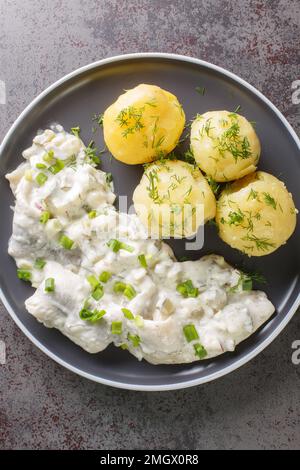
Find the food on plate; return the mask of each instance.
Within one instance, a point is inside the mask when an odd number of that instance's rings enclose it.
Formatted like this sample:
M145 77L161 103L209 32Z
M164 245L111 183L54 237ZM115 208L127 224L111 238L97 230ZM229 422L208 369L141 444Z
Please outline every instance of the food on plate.
M234 112L222 111L210 111L201 115L197 115L191 126L191 147L195 159L201 170L217 182L222 182L231 181L242 177L255 171L261 152L260 142L254 129L252 124L244 117Z
M106 110L104 114L103 121L104 140L109 150L115 158L123 162L131 165L151 162L157 158L165 155L173 150L177 144L185 124L185 114L177 98L173 94L154 85L141 84L127 91L123 94L110 106Z
M9 244L9 253L16 261L18 278L31 283L37 289L25 302L28 312L47 327L58 329L71 340L90 353L97 353L112 343L137 357L155 364L187 363L216 356L235 349L236 345L250 335L273 315L274 307L263 292L253 290L250 277L227 264L221 256L210 255L196 261L177 262L170 248L164 242L146 237L148 233L135 214L118 213L113 204L115 197L110 180L104 172L96 168L95 160L78 136L71 135L58 126L36 135L31 147L23 152L25 162L7 176L16 200L14 210L13 231Z
M215 197L207 181L198 168L186 162L178 160L164 160L155 162L147 166L140 182L134 192L133 197L136 213L143 224L147 229L148 233L160 237L188 237L196 233L199 225L215 217L216 207L216 202Z
M286 188L283 182L272 175L262 171L258 171L239 180L227 186L222 192L217 204L216 220L221 238L232 247L242 251L250 256L261 256L269 254L276 250L287 241L294 231L296 224L296 209L291 195Z

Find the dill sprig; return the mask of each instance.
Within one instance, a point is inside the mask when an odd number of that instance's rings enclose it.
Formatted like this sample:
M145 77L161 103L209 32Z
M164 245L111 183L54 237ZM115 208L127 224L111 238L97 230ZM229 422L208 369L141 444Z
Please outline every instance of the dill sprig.
M240 132L240 127L237 121L237 115L234 113L230 113L229 116L231 120L231 124L229 128L224 131L220 138L217 139L218 142L217 147L222 157L226 151L231 153L236 162L239 158L244 159L249 158L252 154L249 139L245 136L241 139Z
M213 192L216 196L219 194L220 188L221 187L220 184L215 181L212 177L208 176L206 176L206 178Z
M139 131L145 127L141 120L145 107L138 108L132 106L122 109L118 115L116 119L120 126L121 127L127 127L122 133L123 137L127 138L128 135Z
M95 147L95 143L92 139L89 144L85 149L85 153L86 157L88 163L100 164L100 156L103 151L99 153L97 147Z
M102 113L97 114L95 113L92 119L93 121L98 122L96 123L100 126L98 127L103 127L103 120L104 114Z
M264 196L264 200L266 204L271 206L275 211L277 208L277 204L274 198L268 193L264 192L263 194Z
M255 234L250 235L249 232L244 238L243 236L242 240L249 241L255 243L257 249L261 251L266 251L270 248L275 248L276 245L269 240L271 239L265 238L260 238L254 235ZM252 247L251 247L252 249L254 248Z

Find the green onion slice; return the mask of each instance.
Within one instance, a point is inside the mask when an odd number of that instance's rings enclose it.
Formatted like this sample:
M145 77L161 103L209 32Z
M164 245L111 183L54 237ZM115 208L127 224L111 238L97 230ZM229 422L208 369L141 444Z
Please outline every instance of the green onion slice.
M99 276L99 280L104 283L109 282L107 281L111 278L112 274L111 273L107 271L103 271Z
M132 342L133 347L137 347L139 346L141 341L139 336L137 335L133 335L129 333L128 332L128 337L127 335L128 340Z
M79 315L82 320L88 321L92 323L94 323L100 320L106 313L106 311L104 310L94 310L92 311L90 310L86 307L85 307L80 311Z
M91 210L88 214L88 218L92 219L96 217L97 217L97 211L95 210Z
M127 308L123 308L121 309L125 317L130 320L134 320L134 316L132 312L128 309Z
M90 275L86 277L88 278L87 279L93 289L95 289L99 284L99 282L95 275Z
M40 223L45 224L46 224L49 219L51 216L50 212L48 211L44 211L41 213L40 220L39 218L40 222Z
M43 186L47 180L48 178L46 174L41 172L42 173L38 173L38 175L36 177L36 182L37 182L39 186Z
M146 258L144 254L142 254L138 256L138 260L139 260L141 266L146 269L147 267L147 263Z
M136 291L135 291L134 287L129 284L127 284L125 289L123 293L129 300L133 299L136 295Z
M182 296L186 298L189 297L196 297L199 295L199 291L198 288L194 287L194 286L191 280L186 280L186 281L181 283L177 285L176 289Z
M125 250L129 252L133 252L134 250L135 249L131 246L116 239L112 239L107 242L107 246L109 246L112 250L112 251L116 253L122 249Z
M47 278L45 281L45 292L51 293L49 292L54 292L55 288L55 282L54 278Z
M19 269L17 269L17 275L19 279L29 282L31 279L31 272L27 270Z
M104 294L103 286L99 284L94 290L91 295L92 295L92 297L97 301L101 299L99 298L102 298Z
M195 343L194 346L195 354L201 359L207 356L208 353L207 352L203 345L199 343Z
M46 264L46 261L41 258L37 258L35 261L34 266L37 269L43 269Z
M120 321L113 321L111 325L111 330L112 334L119 335L123 334L122 333L122 322Z
M68 249L68 250L72 249L73 245L74 245L74 241L68 237L64 234L60 236L59 242L63 248Z
M49 167L48 169L51 173L56 174L62 170L65 166L65 163L61 160L60 159L56 159L54 164Z
M183 327L183 331L186 339L189 343L190 342L194 340L199 339L198 333L194 325L192 324L188 324Z

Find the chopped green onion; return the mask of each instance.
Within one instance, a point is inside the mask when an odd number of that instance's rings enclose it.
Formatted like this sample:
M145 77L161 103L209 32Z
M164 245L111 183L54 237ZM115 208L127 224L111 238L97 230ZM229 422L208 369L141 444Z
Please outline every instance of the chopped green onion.
M128 337L127 335L128 340L132 342L133 347L137 347L139 346L141 341L139 336L137 335L133 335L129 333L128 332Z
M118 281L114 283L113 289L115 293L122 293L124 292L126 288L126 284L122 282Z
M134 288L134 287L129 284L126 284L122 282L118 281L116 282L115 283L113 289L115 293L122 293L130 300L136 296L136 292Z
M43 211L41 215L39 221L40 219L40 223L45 224L46 224L49 219L51 216L50 212L48 211Z
M45 280L45 291L49 293L54 291L55 289L55 282L54 278L49 278Z
M139 260L141 266L146 269L147 267L147 263L146 258L144 254L142 254L138 256L138 260Z
M93 210L89 212L88 215L89 218L92 219L96 217L97 217L97 211L95 210Z
M242 278L242 289L245 291L251 291L253 287L253 283L251 278L249 278L246 276Z
M112 334L121 335L122 333L122 322L120 321L115 321L113 322L112 322L111 326L111 330Z
M80 311L79 315L82 320L91 321L89 322L94 323L100 320L106 313L106 311L104 310L96 310L92 311L85 307Z
M64 234L60 236L59 242L63 248L68 249L68 250L72 249L73 245L74 245L74 241L65 235Z
M127 284L125 289L123 293L129 300L133 299L136 295L136 291L135 291L134 287L129 284Z
M199 295L199 291L198 288L194 287L194 286L191 280L187 280L187 281L181 283L177 285L176 289L182 296L186 298L189 297L196 297Z
M52 163L54 159L54 151L52 150L50 150L43 158L44 161L48 163Z
M79 137L80 132L81 130L79 126L71 128L71 132L74 136Z
M103 286L99 284L94 290L91 295L92 295L93 298L98 301L99 299L103 297L104 293Z
M47 167L45 164L41 163L37 163L36 166L37 169L46 169Z
M183 327L183 331L187 341L190 342L194 340L199 339L198 333L194 325L193 324L189 324Z
M134 319L134 315L133 314L130 310L126 308L123 308L121 309L124 315L127 319L132 320Z
M99 282L95 275L90 275L86 277L88 278L87 279L93 289L95 289L99 284Z
M115 239L111 239L108 243L107 241L107 246L109 246L112 250L113 252L117 252L121 249L125 250L129 252L133 252L134 250L134 248L120 241Z
M103 271L99 276L99 280L104 283L109 282L107 281L111 278L112 274L111 273L107 271Z
M37 269L43 269L46 264L46 261L41 258L37 258L35 261L34 266Z
M199 343L195 343L194 346L195 354L201 359L207 356L208 353L207 352L203 345Z
M47 180L48 179L47 175L41 172L42 173L38 173L38 175L36 177L36 182L37 182L39 186L43 186Z
M144 325L144 320L140 315L136 315L134 319L134 321L137 327L143 327Z
M124 343L120 345L120 348L123 350L128 350L128 345L125 343Z
M62 170L65 166L65 164L62 160L58 159L56 159L54 164L52 165L48 168L51 173L56 174Z
M31 279L31 272L26 270L21 269L17 269L17 275L19 279L29 282Z

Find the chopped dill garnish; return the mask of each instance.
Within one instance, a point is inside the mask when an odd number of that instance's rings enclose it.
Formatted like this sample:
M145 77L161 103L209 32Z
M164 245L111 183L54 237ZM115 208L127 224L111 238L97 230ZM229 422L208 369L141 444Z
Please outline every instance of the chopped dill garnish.
M89 144L85 149L85 153L88 161L90 163L99 164L100 162L100 153L98 153L98 150L96 146L95 148L95 143L92 139Z
M102 113L98 114L94 114L93 118L91 119L96 122L98 122L96 123L100 126L98 127L103 127L103 120L104 114Z
M161 200L158 193L158 189L156 184L159 180L156 170L152 170L144 174L148 177L149 185L146 189L148 190L149 197L157 204L161 204Z
M190 149L186 151L181 158L183 160L190 164L195 165L196 165L196 162L193 153L191 149Z
M237 120L237 114L232 113L228 115L231 119L231 125L228 129L224 131L220 138L217 139L218 143L217 147L222 157L226 151L230 152L237 163L238 158L244 159L249 158L252 154L249 141L246 136L241 139L240 132L240 128L239 124Z
M205 87L197 86L195 89L197 92L198 93L202 95L202 96L204 95L206 90Z
M220 184L215 181L212 177L208 176L206 176L206 178L214 194L217 195L219 194L220 186Z
M229 221L228 219L228 224L231 225L240 225L244 220L245 215L244 215L242 211L238 208L238 210L236 211L230 211L228 215Z
M266 204L271 206L275 211L277 208L277 204L274 198L268 193L264 192L263 194L264 196L264 200Z
M131 106L122 109L118 115L116 119L120 126L121 127L127 127L122 133L123 137L127 138L128 135L139 131L145 127L141 120L145 108L143 107L138 108Z
M270 248L275 248L276 245L269 240L271 239L265 238L259 238L253 234L251 235L247 234L246 236L242 238L242 240L249 241L255 243L257 249L262 251L266 251Z
M258 192L252 189L251 189L249 194L247 200L254 199L258 199Z
M78 125L77 127L73 127L71 128L71 132L74 136L79 137L79 135L81 131L80 127Z

